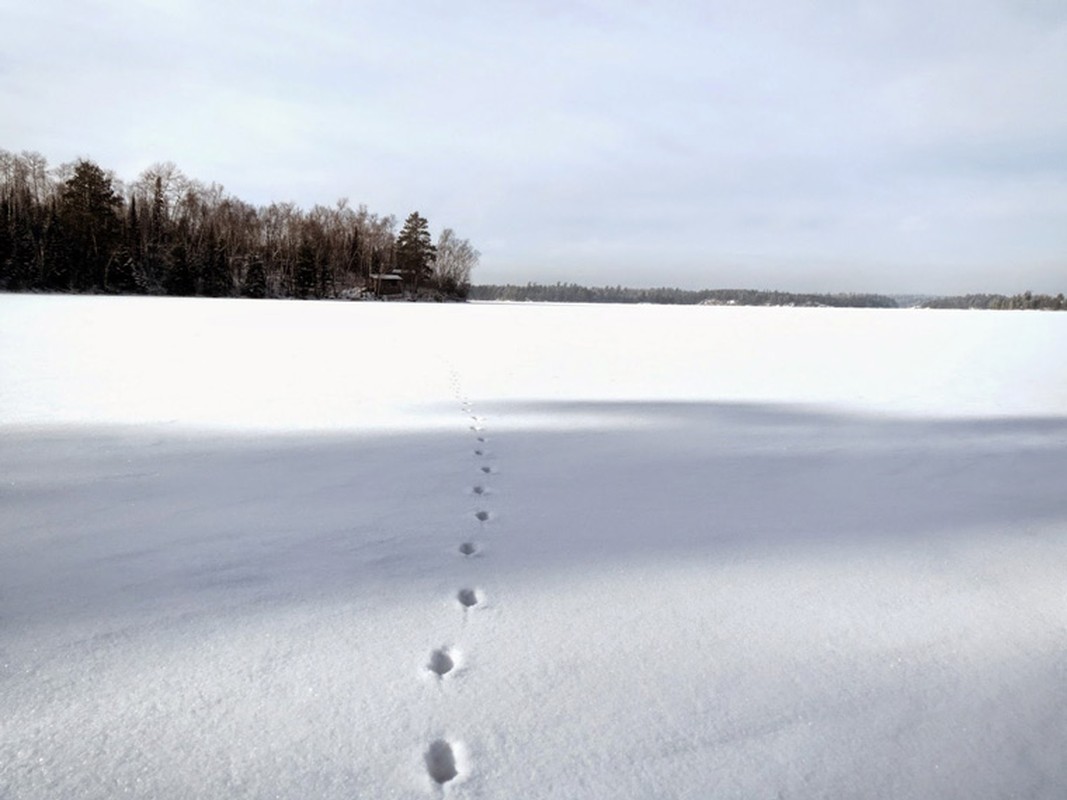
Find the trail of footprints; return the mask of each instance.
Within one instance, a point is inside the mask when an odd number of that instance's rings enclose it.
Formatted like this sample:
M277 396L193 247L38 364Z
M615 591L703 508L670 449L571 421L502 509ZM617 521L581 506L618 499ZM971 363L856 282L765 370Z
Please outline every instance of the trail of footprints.
M462 770L456 755L459 745L442 738L432 742L424 753L424 761L427 774L436 785L442 787L457 778ZM443 680L457 669L461 660L459 651L447 644L431 651L425 668L439 680ZM470 401L462 398L457 375L452 375L452 386L463 411L471 419L470 431L475 434L477 445L473 451L474 456L479 459L487 458L485 419L474 414ZM484 602L484 597L478 589L463 586L456 593L455 598L462 612L466 614ZM457 548L459 554L466 559L480 554L479 545L474 541L462 541ZM483 508L474 512L474 518L481 528L491 519L492 514ZM471 488L473 495L484 498L489 493L486 485L479 483ZM480 464L478 469L483 478L494 473L494 468L487 464Z

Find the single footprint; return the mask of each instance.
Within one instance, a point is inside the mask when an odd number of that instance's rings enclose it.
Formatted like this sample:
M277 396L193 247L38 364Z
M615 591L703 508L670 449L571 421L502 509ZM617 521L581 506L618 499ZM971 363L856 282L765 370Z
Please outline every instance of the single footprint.
M483 466L479 469L485 474L490 474L493 472L493 468L489 466Z
M484 451L480 449L478 449L473 451L476 456L482 456L484 455Z
M460 553L465 556L470 556L475 554L478 549L474 543L468 542L464 542L458 548Z
M427 668L440 677L442 677L453 669L455 665L454 660L451 655L451 651L447 647L443 647L432 652Z
M424 756L427 771L430 777L438 784L444 784L456 778L458 774L454 752L450 744L444 740L436 740L429 747Z
M476 605L480 602L479 596L476 590L468 588L463 588L457 594L457 600L466 608L470 608Z
M475 516L479 521L484 522L488 520L490 516L489 512L483 510L475 513Z
M477 441L481 443L485 443L487 440L487 438L483 436L477 436Z
M474 494L478 495L482 495L485 493L485 489L482 485L474 486L472 490Z

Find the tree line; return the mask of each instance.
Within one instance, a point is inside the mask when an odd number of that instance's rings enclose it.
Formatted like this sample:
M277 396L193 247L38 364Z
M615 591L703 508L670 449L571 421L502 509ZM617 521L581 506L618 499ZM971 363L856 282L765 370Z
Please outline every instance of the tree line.
M693 305L808 306L897 308L894 298L875 294L804 294L776 291L722 289L708 290L687 290L666 287L647 289L638 289L619 286L588 287L570 283L558 283L551 285L529 283L525 285L479 285L471 287L470 295L471 299L516 301L607 303L639 303Z
M701 304L710 305L897 308L912 307L939 309L1012 309L1067 310L1067 301L1062 293L1055 296L1026 292L1012 296L997 294L977 294L937 297L900 296L894 297L876 294L837 293L827 294L735 289L689 290L668 287L640 289L617 286L590 287L562 282L550 285L533 283L522 285L477 285L470 287L470 299L505 301L606 303L632 304L637 303L691 305Z
M921 303L919 307L939 309L986 309L1009 310L1067 310L1067 302L1062 292L1055 296L1044 294L1035 294L1029 291L1020 294L1009 296L998 294L973 294L930 299Z
M93 292L216 296L330 298L383 292L383 284L410 296L465 297L480 253L448 227L433 241L426 218L412 211L398 232L394 215L379 216L362 205L353 209L344 199L329 207L315 204L308 212L289 202L256 207L226 193L220 185L189 179L171 162L153 164L129 185L87 158L50 169L44 157L34 152L11 153L0 149L0 289L11 291Z

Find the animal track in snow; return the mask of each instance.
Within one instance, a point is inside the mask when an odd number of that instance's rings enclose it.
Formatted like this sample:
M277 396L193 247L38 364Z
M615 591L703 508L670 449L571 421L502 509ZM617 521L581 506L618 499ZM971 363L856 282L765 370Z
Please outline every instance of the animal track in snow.
M442 677L453 670L455 663L450 648L443 647L432 652L427 668L439 677Z
M455 755L452 747L447 741L439 739L433 742L425 753L424 758L428 774L437 784L444 784L456 778L458 774Z
M475 518L482 522L487 521L490 517L489 512L482 510L475 513Z
M483 443L487 442L487 438L483 436L478 436L477 439L478 442Z
M464 542L458 548L460 553L465 556L470 556L475 554L478 550L477 546L471 542Z
M468 588L463 588L457 594L457 600L466 608L470 608L476 605L480 602L479 594L476 590Z
M490 466L480 466L480 471L485 474L491 474L494 472L494 468Z
M480 457L485 455L484 450L480 449L473 450L475 455Z
M476 432L480 432L484 430L484 428L480 425L472 425L471 427L470 425L470 430Z
M484 495L486 490L482 485L477 485L472 488L472 492L477 495Z

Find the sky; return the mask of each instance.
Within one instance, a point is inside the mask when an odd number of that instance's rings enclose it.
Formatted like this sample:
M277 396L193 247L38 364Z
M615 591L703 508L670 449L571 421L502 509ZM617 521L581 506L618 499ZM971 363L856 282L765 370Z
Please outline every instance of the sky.
M906 293L1067 292L1067 4L1062 0L862 1L728 0L721 2L465 2L269 2L181 0L0 0L5 37L0 53L0 149L40 151L53 166L85 156L129 181L156 162L172 161L189 177L218 184L247 202L293 201L304 207L343 199L400 218L417 209L436 231L449 226L483 253L475 283L574 281L580 284Z

